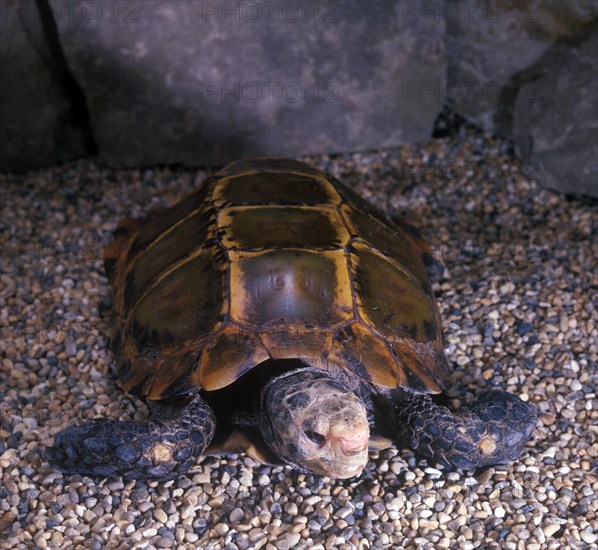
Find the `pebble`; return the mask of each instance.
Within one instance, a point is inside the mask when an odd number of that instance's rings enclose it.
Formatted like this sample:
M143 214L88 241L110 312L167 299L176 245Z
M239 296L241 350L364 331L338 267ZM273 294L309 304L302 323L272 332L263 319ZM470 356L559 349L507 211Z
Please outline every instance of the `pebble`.
M174 544L174 540L168 537L164 537L157 538L156 545L160 548L169 548L173 546Z
M168 520L168 515L161 509L159 508L154 511L154 515L156 519L157 520L162 523L166 523Z
M293 516L296 516L298 513L298 507L296 503L292 502L288 502L288 503L284 505L284 511Z
M235 508L230 512L229 517L230 522L234 524L240 522L241 518L242 520L244 516L244 514L243 510L239 508Z
M172 203L196 186L205 173L176 167L112 170L93 160L82 160L23 175L2 177L2 210L3 248L23 243L24 253L6 254L0 281L0 354L4 376L1 391L0 462L0 532L0 550L36 548L118 548L124 539L132 548L280 549L469 548L543 549L596 546L596 407L598 318L592 296L595 285L595 236L598 232L597 203L544 190L521 175L520 164L511 158L509 142L492 138L465 124L455 124L454 133L419 145L360 154L312 157L309 162L325 167L332 164L339 177L391 216L404 217L428 238L447 268L434 287L448 337L447 353L454 385L448 396L464 407L479 390L507 389L539 407L540 421L521 460L472 474L451 471L398 445L374 453L363 476L340 481L294 472L286 467L260 465L248 457L209 456L197 461L187 475L170 482L105 480L63 475L48 468L42 450L67 423L99 417L128 420L146 418L145 404L121 392L110 373L114 358L108 348L109 320L99 314L99 304L110 295L100 255L119 217L140 216L156 205ZM489 165L500 170L494 182L483 176ZM54 250L52 257L30 252L44 245ZM67 244L82 252L64 253Z
M258 484L261 486L266 486L270 484L270 479L266 474L259 476L258 480Z
M544 525L543 532L545 537L547 538L552 537L555 533L561 529L561 525L557 524L549 524L545 526Z
M188 503L189 504L184 504L181 508L180 515L182 517L180 518L184 520L193 516L195 512L195 508L192 504Z
M219 523L215 525L214 529L218 534L222 536L229 532L229 526L225 523Z
M287 533L284 538L284 539L290 549L294 547L298 544L301 539L301 535L298 533Z
M586 543L590 545L595 544L598 537L596 533L589 532L588 530L582 530L580 533L580 538Z
M76 344L72 342L68 342L65 347L65 352L67 356L72 357L76 356L78 351L77 345Z
M354 510L355 509L348 505L345 505L337 511L336 516L339 518L343 519L350 515Z

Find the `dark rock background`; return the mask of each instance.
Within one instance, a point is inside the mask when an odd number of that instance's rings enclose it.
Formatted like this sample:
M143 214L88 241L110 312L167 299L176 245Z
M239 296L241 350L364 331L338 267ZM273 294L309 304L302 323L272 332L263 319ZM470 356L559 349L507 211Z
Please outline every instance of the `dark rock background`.
M447 4L445 15L447 23L448 80L446 98L449 105L470 122L489 132L511 137L513 121L513 107L520 90L528 82L536 78L538 62L551 47L557 42L574 44L591 32L591 23L598 21L598 2L591 0L572 1L550 0L498 0L487 2L474 2L470 0L457 0Z
M0 9L0 170L22 171L97 152L111 166L138 166L179 163L190 166L221 164L242 156L287 156L367 150L429 140L437 116L445 104L482 129L514 139L515 150L542 184L565 192L598 196L596 156L598 116L595 50L598 7L596 0L497 0L489 2L428 0L234 1L189 2L160 0L130 1L4 0Z
M512 135L518 155L538 172L533 175L546 186L566 192L598 195L598 32L594 32L577 47L557 45L550 49L535 65L539 77L525 85L517 96L514 107Z
M277 3L261 2L180 2L146 1L124 5L117 25L112 18L94 14L94 21L56 17L58 29L70 69L87 98L91 122L101 155L112 165L127 166L173 163L192 165L221 164L240 157L260 155L293 156L324 151L335 152L370 149L427 139L442 104L439 97L422 103L419 93L404 93L405 83L440 82L445 76L444 25L419 18L403 22L399 3L375 1L366 7L363 2L324 3L319 1ZM85 3L68 2L76 13L85 13Z
M51 13L41 14L34 2L3 1L0 5L0 171L22 171L94 153L95 149L85 110L85 99L70 74L64 60L53 22Z

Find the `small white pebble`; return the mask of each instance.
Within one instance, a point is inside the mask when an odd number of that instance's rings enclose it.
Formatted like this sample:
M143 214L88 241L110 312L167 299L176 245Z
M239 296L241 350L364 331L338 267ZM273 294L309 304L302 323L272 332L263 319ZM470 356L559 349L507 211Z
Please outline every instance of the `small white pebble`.
M228 532L230 528L229 527L226 523L217 523L214 528L217 533L222 536L223 536Z
M354 509L351 507L347 505L346 505L342 507L336 512L337 517L343 519L352 513L353 513Z
M183 520L188 518L194 516L195 512L195 507L190 503L185 505L181 508L180 515Z
M579 533L581 538L585 543L590 544L594 544L596 541L598 537L595 533L592 533L587 530L583 530Z
M154 515L156 519L157 520L161 523L166 523L168 519L168 516L162 509L158 508L154 510Z
M258 480L258 484L261 486L265 486L270 484L270 479L267 475L263 474L259 476Z
M298 544L301 539L301 535L298 533L287 533L284 538L290 549L291 548L292 548Z
M298 509L297 505L293 502L288 502L284 507L284 511L293 516L296 516L298 513Z

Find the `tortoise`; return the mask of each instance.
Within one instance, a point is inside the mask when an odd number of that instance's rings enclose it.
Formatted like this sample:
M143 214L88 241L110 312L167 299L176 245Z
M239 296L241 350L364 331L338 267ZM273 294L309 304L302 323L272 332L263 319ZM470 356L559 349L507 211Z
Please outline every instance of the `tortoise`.
M51 465L66 473L132 479L172 479L186 472L204 451L245 452L262 461L285 463L299 471L339 478L357 477L368 461L368 449L395 440L450 468L467 470L517 459L537 423L536 408L508 392L483 391L468 409L452 412L442 394L450 382L444 350L440 313L426 272L434 261L429 247L406 223L393 222L330 174L293 159L245 159L226 166L178 204L149 214L145 220L123 219L105 253L105 267L111 281L115 329L112 343L119 381L125 390L148 401L151 416L145 421L96 420L59 432L47 454Z

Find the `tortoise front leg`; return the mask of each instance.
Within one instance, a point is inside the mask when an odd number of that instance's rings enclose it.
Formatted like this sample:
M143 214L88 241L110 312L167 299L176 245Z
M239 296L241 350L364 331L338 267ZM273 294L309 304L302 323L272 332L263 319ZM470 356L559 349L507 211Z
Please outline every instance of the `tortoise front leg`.
M185 473L210 442L214 433L216 422L212 409L197 394L168 400L149 402L151 415L146 422L129 421L123 422L104 419L93 420L81 426L73 426L57 434L53 447L47 449L46 454L50 465L66 474L111 477L121 476L126 479L148 479L169 480Z
M537 411L533 406L506 392L498 391L483 392L473 403L470 410L456 414L452 412L446 407L434 402L430 395L416 394L406 390L399 390L395 400L391 405L391 421L401 441L418 453L455 469L470 470L478 467L509 462L518 458L537 424Z

